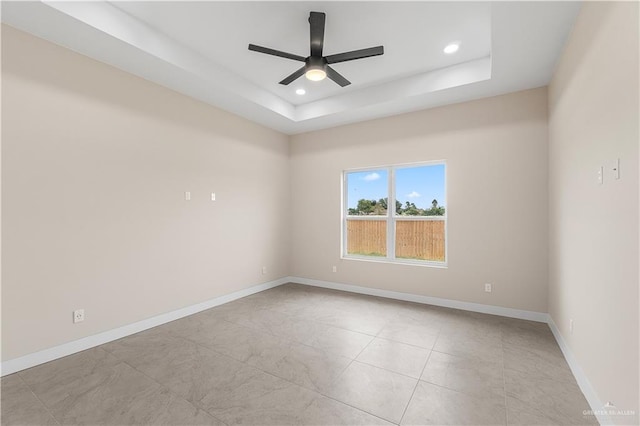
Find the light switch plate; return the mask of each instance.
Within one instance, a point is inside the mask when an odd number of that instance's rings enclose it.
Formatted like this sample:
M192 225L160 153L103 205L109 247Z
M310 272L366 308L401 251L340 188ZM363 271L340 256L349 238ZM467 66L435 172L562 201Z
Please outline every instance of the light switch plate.
M603 166L600 166L598 170L597 180L598 184L602 185L603 184L603 180L604 170Z

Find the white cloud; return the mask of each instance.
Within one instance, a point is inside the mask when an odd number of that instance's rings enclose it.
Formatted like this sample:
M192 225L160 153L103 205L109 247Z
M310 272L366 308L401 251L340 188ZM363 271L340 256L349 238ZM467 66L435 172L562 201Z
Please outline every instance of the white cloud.
M374 173L370 173L364 176L362 179L366 181L372 181L377 180L381 177L380 176L378 173L372 172Z
M407 194L407 197L412 198L416 198L421 197L421 194L417 193L419 192L413 191L411 193Z

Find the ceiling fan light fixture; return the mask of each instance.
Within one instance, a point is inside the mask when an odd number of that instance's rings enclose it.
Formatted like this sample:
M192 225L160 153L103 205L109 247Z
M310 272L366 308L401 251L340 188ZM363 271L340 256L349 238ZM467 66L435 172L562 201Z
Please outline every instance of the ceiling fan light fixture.
M308 80L313 81L320 81L325 79L326 77L326 72L324 69L320 68L310 68L305 72L305 76Z

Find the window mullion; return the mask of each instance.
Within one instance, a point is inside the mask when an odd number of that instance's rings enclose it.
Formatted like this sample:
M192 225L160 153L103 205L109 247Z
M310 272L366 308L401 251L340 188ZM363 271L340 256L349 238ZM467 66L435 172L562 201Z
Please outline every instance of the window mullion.
M342 197L341 210L342 208L341 217L342 221L341 238L341 256L347 256L347 237L348 239L347 232L348 206L348 202L347 197L348 197L347 178L347 173L343 171L342 178L342 188L341 193Z
M390 167L388 173L389 178L388 181L389 186L388 190L387 213L387 259L395 259L395 172L394 168Z

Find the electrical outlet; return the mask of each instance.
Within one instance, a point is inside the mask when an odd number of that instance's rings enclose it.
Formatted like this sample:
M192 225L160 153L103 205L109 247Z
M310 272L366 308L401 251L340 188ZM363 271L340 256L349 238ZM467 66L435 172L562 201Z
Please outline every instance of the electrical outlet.
M216 201L216 194L217 193L213 192L211 194L211 201Z
M262 272L263 276L265 274L267 274L267 268L268 267L264 266L262 268Z
M337 266L333 266L332 269L332 270L334 273L337 272Z
M574 321L575 320L571 319L569 321L569 330L570 334L573 334L574 326Z
M74 323L78 323L84 321L85 317L84 309L80 309L73 311L73 321Z
M485 292L491 293L492 291L492 284L488 283L485 283Z
M185 191L185 199L186 201L190 201L191 199L191 192L187 191L186 193Z

